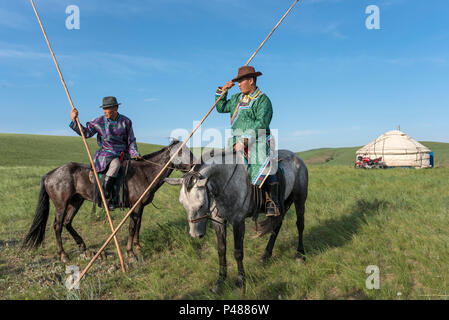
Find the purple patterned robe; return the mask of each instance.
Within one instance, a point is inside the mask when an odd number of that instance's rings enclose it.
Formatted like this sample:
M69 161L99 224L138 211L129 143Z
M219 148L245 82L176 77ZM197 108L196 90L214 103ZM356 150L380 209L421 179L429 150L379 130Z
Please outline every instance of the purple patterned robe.
M139 155L135 138L132 127L132 121L122 114L118 114L116 121L109 119L107 119L103 116L96 118L91 121L86 123L86 127L82 126L84 135L87 139L97 134L97 142L100 148L94 155L94 162L97 173L105 170L111 161L115 158L120 157L121 152L125 152L125 158L134 157ZM79 129L75 121L72 121L69 126L77 133L80 135Z

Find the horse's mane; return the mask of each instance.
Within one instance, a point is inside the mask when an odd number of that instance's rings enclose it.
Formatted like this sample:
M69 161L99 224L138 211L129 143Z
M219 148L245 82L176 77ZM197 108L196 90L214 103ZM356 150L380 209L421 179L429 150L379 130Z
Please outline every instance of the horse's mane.
M147 160L155 157L160 154L164 152L168 149L170 148L175 144L179 142L178 140L174 139L173 139L172 143L168 146L164 147L161 149L152 153L148 154L142 156L143 159Z
M208 170L205 168L210 168L211 166L220 165L220 164L211 163L205 162L201 160L201 162L197 164L188 172L183 175L183 183L188 192L192 188L195 182L195 179L202 179L205 177L202 175L203 169ZM226 156L235 156L235 154L231 151L219 150L217 154L214 153L213 157L216 159L221 157L221 164L225 164Z

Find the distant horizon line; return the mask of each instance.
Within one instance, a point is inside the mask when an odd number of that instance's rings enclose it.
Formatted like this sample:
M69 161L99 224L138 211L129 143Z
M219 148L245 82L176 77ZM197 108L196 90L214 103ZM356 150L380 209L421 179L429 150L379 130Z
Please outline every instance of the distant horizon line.
M18 135L39 136L64 137L67 137L78 138L78 136L54 134L36 134L28 133L6 132L0 132L0 135ZM323 149L336 149L355 148L359 148L363 146L341 146L339 147L320 147L304 150L298 151L294 151L295 153L313 151ZM417 142L424 143L440 143L449 144L449 142L437 141L419 141ZM137 143L139 143L159 146L163 146L165 145L154 143L137 141ZM208 148L215 149L220 149L222 148L218 148L210 147ZM206 148L209 146L201 146L201 148ZM200 148L198 147L192 147L195 148Z

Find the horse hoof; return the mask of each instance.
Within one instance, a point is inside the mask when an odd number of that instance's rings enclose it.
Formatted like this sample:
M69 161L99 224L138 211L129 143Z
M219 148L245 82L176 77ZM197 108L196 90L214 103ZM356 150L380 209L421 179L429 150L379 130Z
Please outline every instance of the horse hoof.
M136 252L136 253L140 255L142 250L141 246L139 245L134 245L134 249Z
M62 253L61 252L60 258L62 263L69 263L70 260L69 259L67 255L68 254Z
M301 254L302 253L297 253L295 257L296 262L301 265L305 263L306 259L305 255Z
M90 251L86 250L80 254L80 258L83 260L89 260L91 259L93 255Z
M245 284L246 280L244 275L239 274L237 277L236 281L235 283L238 288L244 288L245 286Z
M128 252L127 255L129 263L134 263L138 261L138 260L134 253L132 252Z
M219 295L222 293L222 289L221 282L219 283L218 284L218 280L214 285L212 289L211 290L212 293Z
M267 264L270 260L271 258L271 254L269 254L265 252L261 257L260 259L260 263L263 265Z

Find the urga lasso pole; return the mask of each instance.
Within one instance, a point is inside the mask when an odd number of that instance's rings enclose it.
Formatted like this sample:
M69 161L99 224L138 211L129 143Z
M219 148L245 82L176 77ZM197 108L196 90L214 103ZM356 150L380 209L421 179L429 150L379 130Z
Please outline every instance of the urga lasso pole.
M122 227L126 220L137 206L142 200L153 186L155 182L159 178L169 165L170 162L176 157L178 153L210 114L226 92L225 90L206 114L189 135L185 141L181 145L173 154L166 164L161 170L141 196L117 226L116 228L96 254L91 260L73 284L69 289L69 291L75 287L83 277L89 269L93 263L98 257L118 231ZM288 10L264 40L258 48L246 63L245 65L248 65L273 33L299 0L295 0L294 2Z
M75 118L78 127L91 164L102 200L112 232L114 232L113 224L110 215L108 207L101 185L98 175L96 171L90 151L88 147L86 139L80 123L78 117ZM63 77L57 61L40 18L37 11L33 0L30 0L31 4L33 8L45 38L47 44L57 69L59 75L67 96L72 109L73 111L74 106L69 92ZM115 243L121 266L122 271L125 272L125 267L118 242L116 237L114 233L114 239Z

